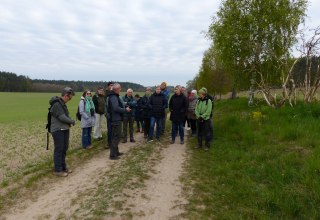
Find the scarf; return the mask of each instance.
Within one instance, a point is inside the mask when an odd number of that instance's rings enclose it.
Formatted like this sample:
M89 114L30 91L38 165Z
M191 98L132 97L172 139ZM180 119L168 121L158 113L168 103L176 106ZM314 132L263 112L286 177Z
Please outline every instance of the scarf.
M92 100L92 97L85 97L85 111L90 113L90 109L94 109L93 110L95 109L94 104Z

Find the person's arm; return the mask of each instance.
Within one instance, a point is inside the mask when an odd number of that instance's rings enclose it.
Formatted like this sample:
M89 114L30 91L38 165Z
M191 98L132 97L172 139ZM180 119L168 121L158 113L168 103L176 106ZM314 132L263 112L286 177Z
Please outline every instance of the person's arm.
M208 120L210 117L211 112L212 108L212 104L211 100L208 100L207 106L205 107L207 107L206 110L201 116L203 119Z
M81 118L84 118L85 120L89 119L89 117L85 111L85 101L81 99L79 103L79 112L81 116Z
M125 108L121 108L119 105L117 98L114 96L113 96L109 98L110 100L110 102L112 109L113 112L124 113L126 112Z
M50 113L51 111L51 115L58 119L58 120L62 122L70 125L71 124L75 125L75 121L71 119L71 118L66 115L61 104L61 103L56 102L58 103L55 103L52 107Z

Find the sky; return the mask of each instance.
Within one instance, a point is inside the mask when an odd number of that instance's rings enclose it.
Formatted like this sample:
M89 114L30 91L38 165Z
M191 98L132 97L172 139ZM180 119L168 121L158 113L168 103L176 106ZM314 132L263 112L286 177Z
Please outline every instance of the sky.
M69 80L102 81L122 81L138 83L145 86L152 86L157 85L164 81L171 85L184 85L198 73L204 51L209 48L210 42L204 35L221 2L217 0L115 0L5 0L0 0L0 71L5 71L27 76L32 79ZM320 0L311 0L307 12L306 27L314 27L320 25Z

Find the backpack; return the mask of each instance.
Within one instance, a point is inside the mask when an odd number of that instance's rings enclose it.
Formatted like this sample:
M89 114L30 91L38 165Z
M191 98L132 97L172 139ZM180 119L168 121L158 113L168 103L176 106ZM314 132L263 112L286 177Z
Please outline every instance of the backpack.
M80 122L81 120L81 115L79 109L79 105L76 113L76 120L77 118ZM85 105L85 101L83 100L84 101L84 105Z
M50 134L51 132L51 112L50 112L52 108L55 103L59 102L59 99L54 100L52 103L51 102L49 109L48 107L47 121L46 128Z

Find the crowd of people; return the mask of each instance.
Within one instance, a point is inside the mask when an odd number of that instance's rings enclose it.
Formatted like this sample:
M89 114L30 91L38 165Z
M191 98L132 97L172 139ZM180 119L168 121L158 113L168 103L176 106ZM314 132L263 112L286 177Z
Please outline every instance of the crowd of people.
M82 141L82 148L87 149L92 148L92 138L98 141L103 140L103 123L107 122L106 148L110 148L110 154L109 159L114 160L118 160L122 154L119 150L119 144L122 138L122 143L126 143L129 135L129 142L135 142L134 133L134 126L137 132L142 132L147 143L160 140L165 131L166 122L168 113L170 113L171 129L171 144L175 143L178 136L180 140L180 144L184 144L185 140L185 127L186 125L191 137L197 137L198 143L197 148L202 148L207 151L213 138L213 131L212 112L214 102L212 96L209 95L206 88L201 88L198 92L194 90L188 92L185 87L178 85L174 87L174 92L170 92L166 82L162 82L153 92L151 87L147 87L145 93L141 98L139 94L133 95L133 90L129 88L124 96L120 96L121 86L119 83L108 82L106 90L100 85L94 95L89 89L84 91L79 101L78 110L81 117ZM76 123L70 116L66 104L75 94L71 88L67 87L62 91L61 97L54 97L49 101L52 106L50 109L51 119L51 132L54 142L54 173L58 176L68 176L72 171L67 167L65 159L69 141L69 128Z

